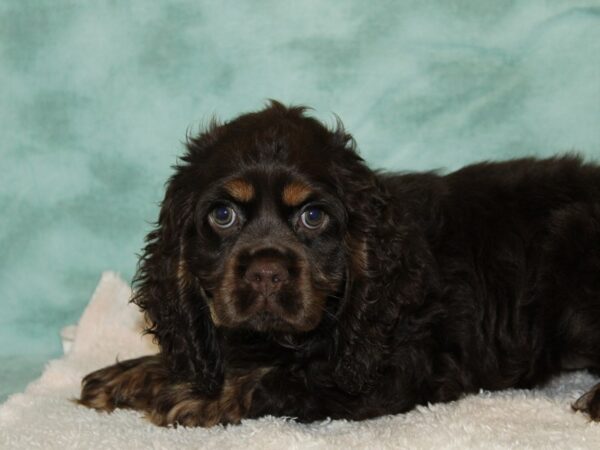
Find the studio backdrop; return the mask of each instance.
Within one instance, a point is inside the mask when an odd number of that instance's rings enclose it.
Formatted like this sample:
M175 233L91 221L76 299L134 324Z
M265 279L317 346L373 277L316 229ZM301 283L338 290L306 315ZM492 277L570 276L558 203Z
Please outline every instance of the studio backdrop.
M147 1L3 0L0 11L0 401L38 375L46 361L61 354L59 330L77 321L103 271L111 268L130 280L135 270L136 256L157 214L165 182L188 133L195 133L215 115L223 119L261 108L267 99L314 107L311 113L332 126L339 115L370 166L391 170L436 169L449 171L472 161L577 151L589 159L600 159L600 2L596 0L513 0L297 1Z

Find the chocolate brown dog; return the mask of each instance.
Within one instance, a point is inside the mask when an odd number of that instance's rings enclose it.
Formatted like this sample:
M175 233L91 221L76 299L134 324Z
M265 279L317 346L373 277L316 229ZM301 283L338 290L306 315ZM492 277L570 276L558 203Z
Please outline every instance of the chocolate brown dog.
M361 419L407 411L419 404L450 401L480 389L529 388L543 383L562 370L580 368L600 371L600 168L573 156L541 160L527 159L472 165L444 176L436 173L383 173L371 171L357 154L351 138L340 125L332 131L305 114L305 109L272 103L265 109L210 128L189 142L187 150L169 182L156 229L149 234L135 283L135 302L144 310L160 349L160 354L122 362L87 375L79 403L107 412L119 407L143 410L153 422L163 425L207 426L266 415L285 416L308 422L328 418ZM573 406L600 421L600 383Z

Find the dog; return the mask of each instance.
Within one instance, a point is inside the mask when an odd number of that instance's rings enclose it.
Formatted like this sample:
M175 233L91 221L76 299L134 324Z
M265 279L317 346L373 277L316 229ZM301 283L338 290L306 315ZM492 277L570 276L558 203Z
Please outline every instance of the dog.
M160 348L159 354L123 361L85 376L79 403L105 412L124 407L142 411L157 425L207 426L238 423L243 419L267 415L292 417L303 423L329 418L359 420L409 411L417 405L452 401L481 389L533 388L564 370L585 369L600 373L600 167L573 155L544 159L530 158L470 165L452 173L387 173L370 170L358 154L353 140L340 123L332 130L308 115L304 107L288 107L273 101L260 111L240 116L224 124L212 123L203 133L188 139L187 150L169 181L156 228L149 234L134 282L133 302L139 305ZM573 408L600 421L600 382L573 404Z

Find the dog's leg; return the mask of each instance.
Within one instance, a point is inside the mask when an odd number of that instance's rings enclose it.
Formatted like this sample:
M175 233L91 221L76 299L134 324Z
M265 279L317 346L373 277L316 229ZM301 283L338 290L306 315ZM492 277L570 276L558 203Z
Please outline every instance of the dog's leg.
M327 369L327 363L300 368L286 367L277 367L265 374L257 384L252 395L251 404L247 414L248 419L270 415L278 417L293 417L299 422L312 422L327 419L363 420L387 414L394 414L408 411L418 403L416 390L412 388L412 380L404 374L396 372L387 372L371 391L359 394L347 392L338 387L332 377L332 371Z
M231 371L227 373L224 385L218 394L209 396L199 391L193 381L174 380L159 354L120 362L88 374L82 381L81 397L76 403L101 411L111 412L117 408L125 408L143 411L148 419L159 426L175 425L208 427L221 423L238 423L246 416L256 384L269 369L261 368L244 371Z

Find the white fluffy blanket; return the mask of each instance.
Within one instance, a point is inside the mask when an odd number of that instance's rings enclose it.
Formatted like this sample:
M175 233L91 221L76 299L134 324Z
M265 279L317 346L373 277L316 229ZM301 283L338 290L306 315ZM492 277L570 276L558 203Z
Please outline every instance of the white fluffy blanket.
M0 408L0 449L28 448L59 449L77 448L128 449L168 448L269 449L320 448L457 448L520 448L600 449L600 423L590 422L583 414L571 412L570 403L599 380L585 373L574 373L560 377L543 389L531 391L482 392L452 403L420 407L410 413L360 422L333 421L304 425L280 418L268 418L244 421L242 425L207 429L159 428L145 421L136 412L119 410L112 414L99 413L74 404L70 400L78 395L81 377L90 371L114 362L116 357L122 359L157 351L148 338L140 338L141 316L135 306L128 304L131 289L115 274L105 273L77 327L72 347L63 358L49 363L40 379L30 384L25 392L11 396Z

